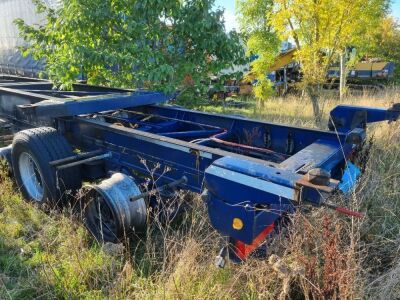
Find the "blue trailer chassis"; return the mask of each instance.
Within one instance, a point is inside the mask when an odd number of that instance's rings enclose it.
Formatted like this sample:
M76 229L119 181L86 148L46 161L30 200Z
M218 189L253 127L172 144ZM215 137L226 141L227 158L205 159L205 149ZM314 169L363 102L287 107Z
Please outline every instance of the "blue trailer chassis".
M108 153L102 157L106 172L119 172L137 178L148 175L151 168L158 186L178 182L178 188L201 193L207 205L210 220L214 228L224 236L228 237L234 247L233 256L244 260L273 230L276 223L285 215L293 212L300 203L305 202L315 205L335 206L327 201L328 197L337 192L345 193L351 191L360 171L350 162L352 157L366 139L366 124L385 120L394 121L399 118L399 106L395 105L389 109L349 106L338 106L332 110L328 131L302 128L246 119L238 117L206 113L161 104L171 98L161 93L132 91L76 84L71 92L53 90L50 82L6 76L0 76L0 117L12 122L16 131L21 129L44 126L54 127L77 149L84 153ZM357 214L347 211L351 215Z

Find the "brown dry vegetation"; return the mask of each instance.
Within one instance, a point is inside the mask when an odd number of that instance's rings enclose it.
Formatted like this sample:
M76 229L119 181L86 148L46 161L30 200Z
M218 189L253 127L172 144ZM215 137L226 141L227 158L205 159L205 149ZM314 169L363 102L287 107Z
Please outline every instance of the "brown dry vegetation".
M291 226L271 243L269 257L262 259L253 258L241 265L229 264L224 270L213 267L214 258L218 250L218 236L209 224L205 207L198 195L180 195L175 201L186 202L189 207L186 214L166 225L154 220L149 227L146 239L129 240L129 247L114 246L102 248L91 239L83 227L69 211L44 213L22 200L3 170L0 176L0 299L76 299L80 298L95 299L308 299L400 299L400 123L370 125L369 133L374 139L366 169L357 189L349 199L336 199L355 209L367 212L363 220L347 218L325 209L310 209L306 207L293 216ZM312 109L308 101L293 97L276 99L250 109L235 110L206 107L202 109L244 114L274 122L282 122L298 125L313 126ZM400 91L390 90L380 95L368 96L364 95L346 99L345 103L387 107L393 102L400 102ZM323 104L325 121L330 109L338 104L338 100L326 98Z

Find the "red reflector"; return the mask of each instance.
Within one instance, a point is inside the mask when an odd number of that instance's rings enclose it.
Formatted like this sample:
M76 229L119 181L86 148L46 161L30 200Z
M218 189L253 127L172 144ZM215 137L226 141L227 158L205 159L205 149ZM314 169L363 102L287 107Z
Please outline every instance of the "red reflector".
M271 233L274 228L274 223L273 223L268 226L253 240L251 244L246 244L238 240L235 241L235 245L236 249L235 253L241 260L245 260L249 255L252 252L263 242L267 235Z

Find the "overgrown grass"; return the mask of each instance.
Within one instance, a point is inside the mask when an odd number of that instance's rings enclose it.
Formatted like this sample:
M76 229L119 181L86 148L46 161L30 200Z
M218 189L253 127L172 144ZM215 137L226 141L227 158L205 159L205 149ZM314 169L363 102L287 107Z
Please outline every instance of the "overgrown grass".
M279 97L257 102L252 98L246 99L251 104L244 108L234 108L227 105L202 105L200 109L208 112L223 113L244 116L268 121L300 126L311 127L315 127L312 107L308 98L300 96L289 95L286 97ZM394 102L400 102L399 98L400 88L393 88L377 93L372 93L368 91L362 92L354 92L354 95L350 95L342 102L351 105L362 105L380 107L388 107ZM336 94L327 92L320 98L320 107L323 114L323 119L322 123L327 125L330 110L340 103ZM229 98L227 102L229 105ZM235 98L231 98L233 101Z
M270 256L265 259L252 259L241 265L229 265L224 269L216 269L213 265L214 257L219 248L217 235L208 222L206 210L202 201L198 195L181 195L175 200L188 204L187 214L165 225L155 220L149 227L146 238L128 241L129 247L115 246L101 247L93 241L84 228L69 210L46 213L23 201L3 169L0 175L0 299L178 299L337 299L400 299L400 127L399 123L381 124L369 127L369 135L375 136L366 170L355 193L348 199L337 199L346 202L348 206L366 212L366 217L361 220L350 219L324 209L300 210L292 219L292 225L270 244ZM248 109L236 109L206 106L204 110L246 115L274 122L282 122L297 125L314 126L311 107L306 99L290 97L283 99L275 99ZM345 100L346 103L387 107L393 102L400 102L399 91L388 91L386 95L360 96ZM330 109L339 103L334 99L325 99L323 104L325 121Z

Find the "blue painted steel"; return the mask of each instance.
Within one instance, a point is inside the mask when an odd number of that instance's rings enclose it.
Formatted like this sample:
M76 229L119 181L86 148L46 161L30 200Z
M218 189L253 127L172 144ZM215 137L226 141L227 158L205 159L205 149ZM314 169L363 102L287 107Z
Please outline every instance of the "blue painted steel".
M254 198L256 198L258 203L262 204L279 203L282 197L291 200L296 200L296 190L295 192L296 183L303 175L296 174L255 162L250 162L239 158L225 157L214 161L211 167L205 170L206 173L205 182L209 191L220 196L221 200L234 204L244 201L255 201ZM238 185L244 188L233 193L231 189ZM220 185L218 180L227 180L226 184ZM247 192L251 189L251 193Z
M73 140L86 149L92 145L113 151L113 158L109 161L108 168L146 173L156 165L160 165L153 174L161 184L178 179L184 175L189 179L184 188L199 192L208 189L206 200L210 220L213 226L222 234L243 242L249 244L268 226L285 214L293 211L295 203L300 200L320 205L329 193L337 189L338 182L329 184L328 193L323 187L302 185L306 172L313 167L319 167L331 173L333 178L335 174L340 174L346 160L354 150L356 146L348 141L349 132L340 133L299 128L233 117L202 113L173 107L147 106L134 108L124 118L136 123L138 127L134 129L112 125L105 129L103 122L82 118L71 120ZM243 143L256 147L263 147L285 155L282 161L277 162L262 160L234 148L224 147L202 137L225 131L217 136L225 141ZM233 229L233 218L240 218L244 224L243 230ZM199 144L185 142L187 136L200 138ZM203 130L193 130L193 124L201 124ZM154 124L145 116L158 116ZM289 154L288 145L291 138L293 155ZM357 133L364 138L363 129ZM247 141L250 132L252 139ZM149 167L143 165L144 160ZM169 167L169 172L163 172Z
M289 170L296 173L301 172L305 173L314 168L321 168L329 172L332 172L336 166L350 155L355 146L356 145L344 143L343 144L338 141L321 140L321 139L301 150L280 164L280 167L286 170Z
M342 144L345 144L346 134L291 126L266 122L219 114L213 114L201 112L170 106L146 106L144 107L138 107L136 110L149 114L156 115L203 124L215 126L228 130L230 135L237 137L236 141L247 142L253 146L260 147L265 147L278 153L291 155L320 139L335 141L339 139ZM291 135L292 148L288 143L288 139ZM207 146L210 143L202 143ZM250 139L250 141L245 140Z
M64 126L69 127L71 131L70 141L75 145L82 149L88 150L103 149L112 152L112 158L108 160L107 165L108 169L115 171L127 170L131 176L133 171L148 175L151 171L153 176L159 179L156 184L163 184L186 176L188 181L184 188L200 193L202 190L204 171L213 161L222 156L218 152L199 145L189 143L147 132L115 125L104 126L104 122L96 120L92 120L84 118L77 118L73 120L66 120Z
M230 157L228 156L218 160L214 161L213 165L222 168L232 170L236 172L256 178L268 181L272 181L277 183L283 186L289 187L293 187L298 179L301 176L292 172L288 172L277 167L269 164L268 162L252 161L245 159Z
M123 94L118 94L88 97L83 97L76 99L60 99L60 98L42 101L28 106L23 107L20 109L25 110L25 114L29 114L38 118L43 117L65 117L111 110L122 109L139 106L166 102L168 100L172 98L162 93L154 92L145 92L141 91L139 92L131 92Z
M360 128L364 129L368 123L380 122L385 120L390 121L395 121L399 118L400 114L400 110L398 107L394 106L390 109L375 108L371 107L367 107L344 105L339 105L333 109L330 113L330 121L329 126L330 130L334 131L343 132L348 132L355 128Z
M171 106L148 105L165 101L169 98L161 93L123 93L119 90L98 89L102 96L79 98L86 93L73 94L73 98L64 98L72 95L64 94L55 95L46 90L49 83L41 83L44 93L39 93L37 84L27 82L14 91L5 84L0 87L0 112L16 122L19 117L29 116L23 121L30 126L37 126L42 117L46 117L76 147L83 151L100 150L111 152L111 157L105 161L106 171L120 171L138 179L152 176L159 186L186 176L188 180L181 188L200 193L204 192L211 224L222 234L249 244L268 226L287 213L292 212L297 204L304 201L318 205L323 203L327 195L340 190L345 193L349 191L358 175L356 167L347 161L365 138L365 127L367 123L398 119L399 113L397 107L390 110L350 106L339 106L331 112L330 131L301 128L229 116L199 112ZM331 174L332 180L326 185L315 185L307 178L307 171L317 167ZM244 228L233 228L233 218L241 218ZM79 91L96 92L96 88L88 86L79 86ZM16 104L28 104L18 110ZM21 111L22 115L14 112Z
M207 138L213 135L220 133L222 131L219 129L213 129L209 130L202 130L184 131L174 132L162 133L159 135L175 138Z
M248 203L244 202L240 205L232 205L218 199L218 197L210 193L206 199L209 217L212 225L218 232L224 236L231 237L250 245L256 237L267 227L272 224L282 216L282 214L294 212L294 205L283 200L281 204L272 204L268 206L256 208L252 202ZM238 218L242 220L244 225L242 229L237 230L232 227L233 219Z
M300 200L318 204L324 201L326 193L316 187L312 188L304 187L299 183L303 176L289 171L268 166L268 165L230 157L224 157L213 162L213 164L205 170L205 184L208 190L207 199L209 215L213 226L223 234L249 244L269 225L273 223L285 213L291 212L294 208L293 204ZM244 225L243 229L237 230L232 225L234 218L240 218ZM337 187L333 184L332 188Z
M205 184L208 190L206 200L210 219L213 226L222 234L236 239L249 244L269 225L273 223L280 218L283 213L288 212L293 209L293 204L290 202L296 198L295 184L296 176L288 172L282 171L282 173L273 168L261 164L253 163L240 159L228 157L225 157L215 161L205 172ZM243 228L237 230L233 226L233 218L239 218L243 223Z

